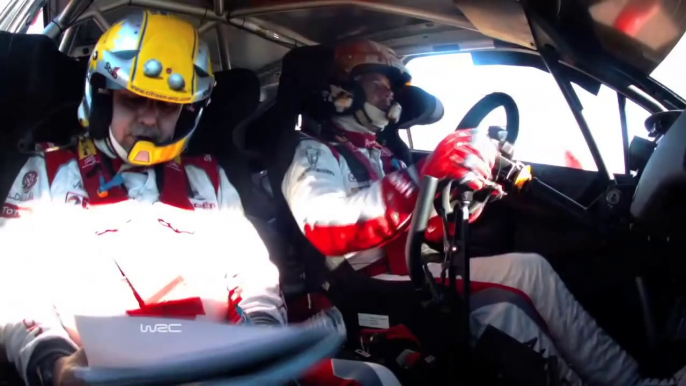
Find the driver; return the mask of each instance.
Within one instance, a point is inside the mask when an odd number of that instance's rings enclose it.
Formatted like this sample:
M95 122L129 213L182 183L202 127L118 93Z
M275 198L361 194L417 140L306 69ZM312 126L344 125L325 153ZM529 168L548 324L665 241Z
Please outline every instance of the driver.
M24 164L3 207L0 223L5 260L0 271L0 346L28 385L78 385L71 368L86 362L73 315L111 316L116 315L163 316L270 325L284 325L287 317L279 286L279 274L255 229L246 218L237 192L213 156L190 157L181 154L197 126L215 84L208 48L192 25L173 16L141 11L112 26L97 42L89 63L83 100L78 110L79 121L88 133L66 148L45 145Z
M410 81L410 76L391 48L369 41L357 41L339 45L335 51L335 73L328 98L335 112L322 126L320 135L301 138L282 185L282 190L294 217L302 232L326 257L329 267L337 266L343 258L356 270L386 281L386 286L397 285L398 280L407 279L404 253L392 253L408 226L418 195L418 181L422 175L458 181L476 191L490 184L497 151L495 144L470 130L449 134L423 162L407 167L375 139L376 135L391 122L398 120L402 109L394 100L394 93ZM579 385L583 383L614 385L667 385L686 384L681 375L669 380L648 380L640 378L636 361L605 333L575 299L545 259L535 254L512 253L493 257L471 259L472 301L472 330L477 338L491 325L550 359L556 357L557 375L569 384ZM441 240L443 230L430 221L428 239ZM374 302L377 307L404 301L396 299ZM429 264L434 277L440 276L440 265ZM476 221L479 210L471 215L470 221ZM324 286L332 294L330 279ZM412 292L412 285L406 281L408 294ZM342 263L332 273L348 266ZM412 308L408 303L397 307ZM364 296L354 301L365 302ZM364 327L360 313L359 325Z

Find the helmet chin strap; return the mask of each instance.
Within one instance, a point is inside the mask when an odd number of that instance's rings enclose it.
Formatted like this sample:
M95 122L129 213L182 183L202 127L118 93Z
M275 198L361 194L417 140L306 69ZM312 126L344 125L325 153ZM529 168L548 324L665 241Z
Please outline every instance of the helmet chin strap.
M110 127L108 138L100 139L94 141L97 148L111 158L119 158L128 164L132 164L129 161L129 153L123 147L115 138Z
M124 162L129 163L128 159L129 155L129 154L118 142L115 138L111 129L110 128L109 134L109 138L108 145L113 149L117 156L123 160Z
M400 114L402 110L400 105L395 100L387 111L382 110L371 104L369 102L365 102L362 108L355 111L354 116L359 123L376 134L381 131L391 122L397 122L400 117Z
M125 149L118 143L114 137L110 127L109 133L109 137L101 139L95 139L94 142L97 148L104 153L110 158L116 158L118 157L125 161L127 160L128 155Z

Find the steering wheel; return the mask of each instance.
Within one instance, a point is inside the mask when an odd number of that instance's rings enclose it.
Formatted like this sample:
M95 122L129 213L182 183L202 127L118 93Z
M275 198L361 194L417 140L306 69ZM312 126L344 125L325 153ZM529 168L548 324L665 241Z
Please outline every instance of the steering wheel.
M411 280L417 289L428 288L435 292L435 281L422 260L422 245L425 241L425 233L429 219L432 213L432 206L440 181L434 177L424 176L421 182L421 187L418 200L415 208L406 245L406 261ZM477 128L485 117L499 107L504 107L507 119L507 134L505 140L511 144L516 141L519 129L519 111L513 98L507 94L498 92L487 95L474 105L467 113L458 125L456 130ZM443 213L446 222L446 215L455 210L450 203L450 195L451 183L445 185L441 201L443 208L436 208L438 213ZM489 136L495 139L499 139L500 130L489 130Z
M507 134L506 141L511 144L515 143L518 136L519 128L519 113L517 105L512 97L504 93L497 92L488 95L483 98L470 109L457 126L456 130L469 129L476 128L491 112L500 107L504 107L506 114L506 126Z

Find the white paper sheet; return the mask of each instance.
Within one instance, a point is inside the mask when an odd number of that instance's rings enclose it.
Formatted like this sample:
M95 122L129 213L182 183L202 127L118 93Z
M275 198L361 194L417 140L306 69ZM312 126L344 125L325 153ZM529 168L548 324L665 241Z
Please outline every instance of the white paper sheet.
M334 355L344 338L338 331L325 329L292 327L237 326L207 322L160 318L130 317L126 316L108 317L76 316L76 323L89 363L88 368L76 368L76 376L89 383L104 384L122 384L179 383L208 380L214 385L279 385L296 378L323 358ZM229 372L262 363L267 358L282 358L270 367L258 368L256 373L230 376Z
M134 368L172 362L179 362L200 357L205 353L221 352L223 357L230 358L233 354L240 356L248 344L251 348L262 347L266 349L272 348L302 332L299 328L244 326L238 326L199 321L160 318L120 316L109 317L76 316L77 328L91 368Z

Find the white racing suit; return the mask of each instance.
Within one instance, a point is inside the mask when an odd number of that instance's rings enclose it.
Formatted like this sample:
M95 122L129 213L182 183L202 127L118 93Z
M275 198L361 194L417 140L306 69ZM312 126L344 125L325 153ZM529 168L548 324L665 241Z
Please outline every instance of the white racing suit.
M340 134L335 141L326 143L310 137L304 137L297 147L293 161L283 180L282 191L300 228L312 243L329 258L346 258L356 270L362 270L381 280L409 280L388 270L395 265L387 260L386 248L398 234L405 231L415 204L418 188L412 181L416 172L395 160L388 150L378 145L374 137L351 117L336 117L332 122ZM546 356L557 356L557 374L569 384L633 385L639 383L638 365L634 359L606 334L574 298L546 260L539 255L512 253L504 255L471 259L472 299L472 329L477 340L489 324ZM342 152L355 156L358 163L367 166L370 181L358 181ZM429 267L437 278L440 273L440 267L435 265Z
M184 157L157 167L132 168L104 155L89 140L81 140L77 151L66 149L31 157L23 167L11 189L0 216L0 238L3 248L0 265L0 346L25 380L31 381L38 360L54 354L68 355L80 345L73 315L109 316L119 315L172 316L225 322L281 325L286 323L286 313L279 286L279 274L257 232L244 215L239 196L213 157ZM113 180L117 172L123 184L98 191L106 183Z

